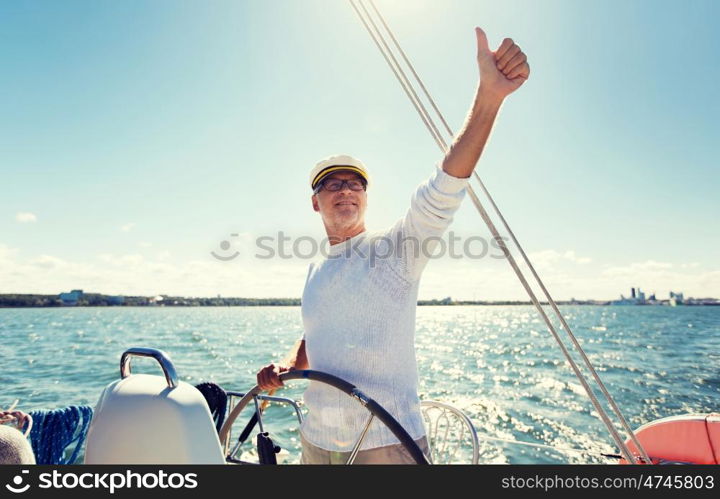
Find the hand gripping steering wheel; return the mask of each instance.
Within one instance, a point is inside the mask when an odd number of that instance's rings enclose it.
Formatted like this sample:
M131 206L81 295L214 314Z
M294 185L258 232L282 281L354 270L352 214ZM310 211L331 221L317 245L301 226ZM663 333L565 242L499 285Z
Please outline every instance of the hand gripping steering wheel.
M295 370L280 374L279 379L283 382L298 379L306 379L330 385L355 399L369 411L370 415L364 429L356 443L347 464L351 464L354 460L367 430L373 419L377 418L385 425L408 451L417 464L430 464L426 456L407 432L391 414L374 400L363 393L356 387L350 383L335 376L315 370ZM219 436L221 443L226 443L232 425L240 413L248 404L263 391L257 385L246 393L235 406L228 416L220 431Z

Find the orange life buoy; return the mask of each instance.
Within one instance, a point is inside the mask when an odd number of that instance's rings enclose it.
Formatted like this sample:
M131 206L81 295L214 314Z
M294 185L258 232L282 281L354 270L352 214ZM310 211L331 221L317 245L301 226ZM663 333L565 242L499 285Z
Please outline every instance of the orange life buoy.
M644 425L637 429L635 433L639 442L643 447L654 464L671 464L675 463L700 464L720 464L720 414L691 414L660 419ZM634 455L639 455L636 446L629 440L625 443ZM627 460L621 459L620 464L627 464Z

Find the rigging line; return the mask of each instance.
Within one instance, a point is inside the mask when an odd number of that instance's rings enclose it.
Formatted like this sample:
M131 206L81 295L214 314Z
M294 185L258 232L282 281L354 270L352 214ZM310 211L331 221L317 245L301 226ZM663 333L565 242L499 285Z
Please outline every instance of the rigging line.
M630 462L635 464L635 460L603 408L594 394L586 379L571 356L567 348L544 311L517 264L482 204L472 189L468 185L468 192L473 202L514 271L557 343L576 376L581 383L597 412L624 456Z
M592 376L616 415L625 431L628 433L645 462L650 463L651 461L643 446L640 443L635 433L630 427L614 399L610 394L569 326L559 308L542 281L497 205L482 181L478 175L476 178L487 198L490 202L506 230L525 261L559 320L566 333L579 353Z
M622 426L631 438L643 458L650 462L647 454L630 427L615 401L608 391L561 313L557 305L534 268L522 247L487 189L476 171L472 171L474 175L512 239L542 290L552 308L592 376L602 392ZM452 141L453 133L413 66L399 44L392 31L377 7L373 0L368 0L385 29L431 105L450 136ZM441 134L428 115L437 135ZM377 26L373 23L373 25L382 39L382 34L377 30ZM406 84L411 84L406 77Z
M563 452L584 454L593 456L598 455L606 457L607 455L600 452L566 447L557 447L552 445L529 442L518 440L487 436L486 435L478 434L478 438L483 440L500 442L547 449Z
M405 62L415 78L423 92L427 98L435 112L444 126L448 134L452 137L454 136L453 132L441 113L424 84L412 65L396 39L392 31L387 24L384 18L375 5L374 0L368 0L373 9Z
M403 89L415 108L430 133L441 150L446 151L447 145L429 116L425 108L410 84L402 69L393 55L377 27L370 17L361 0L357 0L360 4L377 33L373 32L365 19L355 4L354 0L348 0L378 48ZM377 38L379 38L386 49L384 50Z

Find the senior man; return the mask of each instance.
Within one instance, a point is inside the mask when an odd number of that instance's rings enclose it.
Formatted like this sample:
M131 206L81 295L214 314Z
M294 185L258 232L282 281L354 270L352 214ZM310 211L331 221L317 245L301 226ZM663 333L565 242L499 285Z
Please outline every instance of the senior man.
M480 77L472 107L464 126L438 169L415 191L408 213L389 229L371 234L366 231L364 217L367 204L368 171L361 161L349 156L333 156L317 164L310 175L313 209L320 214L331 246L328 257L310 266L302 298L303 335L284 361L263 367L257 374L258 386L268 390L280 387L279 374L295 369L312 369L326 372L347 380L379 403L397 419L425 453L429 454L417 390L418 379L414 344L415 318L419 281L428 259L428 244L445 232L462 200L468 180L482 153L503 100L528 79L530 71L526 56L511 39L506 38L495 52L490 51L485 33L476 27L477 55ZM312 382L303 396L309 412L301 428L302 460L304 464L344 464L369 415L356 401L327 385ZM415 462L390 431L378 421L370 426L355 460L356 464L405 464Z

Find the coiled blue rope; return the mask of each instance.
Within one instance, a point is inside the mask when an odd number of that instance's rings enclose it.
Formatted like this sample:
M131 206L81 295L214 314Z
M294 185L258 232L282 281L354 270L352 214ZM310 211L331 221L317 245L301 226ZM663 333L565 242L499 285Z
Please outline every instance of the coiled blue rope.
M70 406L62 409L32 411L33 424L30 435L31 444L37 464L73 464L76 460L83 445L93 413L92 407L86 406ZM75 441L75 447L69 459L65 459L65 450Z

